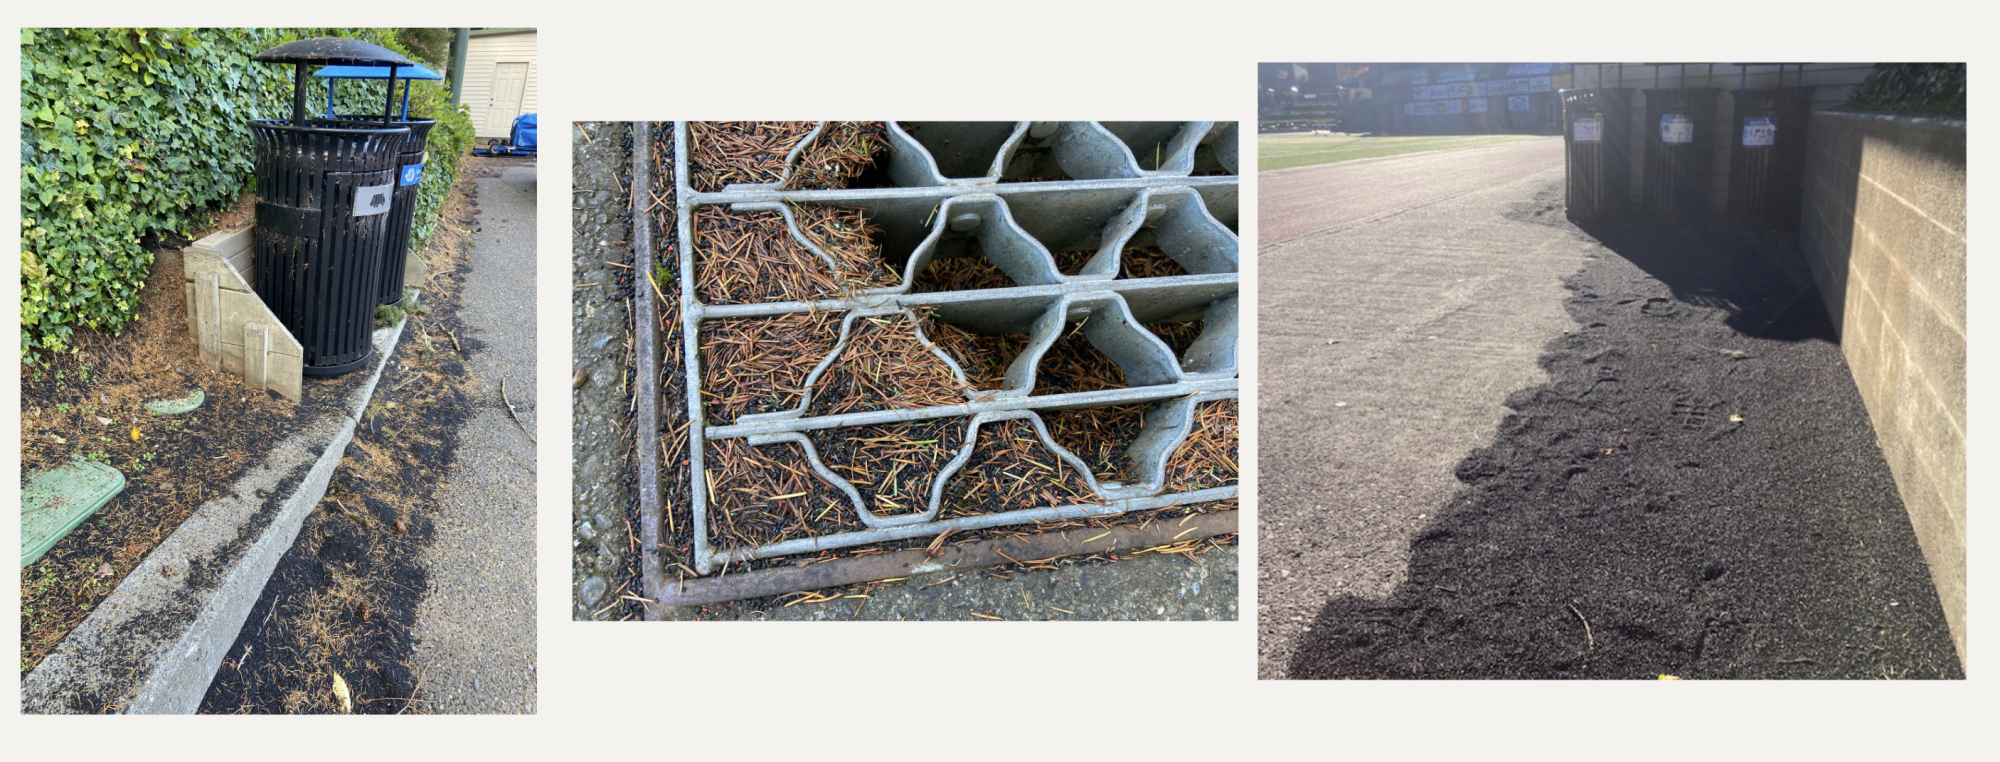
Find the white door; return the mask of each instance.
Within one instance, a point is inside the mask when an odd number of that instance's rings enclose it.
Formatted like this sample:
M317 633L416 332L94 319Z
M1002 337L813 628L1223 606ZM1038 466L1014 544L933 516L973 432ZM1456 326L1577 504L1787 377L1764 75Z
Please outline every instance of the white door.
M484 128L480 133L485 135L508 136L514 119L520 116L529 64L525 62L497 62Z

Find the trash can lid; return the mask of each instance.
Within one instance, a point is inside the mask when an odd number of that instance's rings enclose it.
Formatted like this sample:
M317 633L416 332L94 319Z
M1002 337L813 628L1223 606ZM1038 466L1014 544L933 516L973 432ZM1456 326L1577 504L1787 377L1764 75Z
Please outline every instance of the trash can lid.
M250 57L255 61L269 63L281 63L360 66L414 66L414 62L384 47L359 40L334 37L319 37L299 40L274 47Z
M315 76L324 78L367 79L387 79L389 71L388 66L368 66L338 65L324 67L316 72ZM442 80L443 76L428 68L419 64L399 67L396 72L398 79L429 80Z

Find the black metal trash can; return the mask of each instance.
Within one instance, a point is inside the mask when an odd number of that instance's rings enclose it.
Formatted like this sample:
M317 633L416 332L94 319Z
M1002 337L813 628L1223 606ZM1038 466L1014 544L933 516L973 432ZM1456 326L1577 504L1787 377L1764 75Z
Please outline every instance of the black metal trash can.
M281 45L252 57L259 62L292 64L296 67L293 118L250 120L255 148L257 289L260 297L304 347L303 372L310 376L330 376L361 369L373 358L374 309L379 302L382 253L399 170L397 150L409 136L410 128L379 122L364 126L305 117L303 103L306 66L316 64L363 65L409 64L408 60L378 45L338 38L315 38Z
M389 121L388 125L408 128L409 132L396 146L397 168L396 186L388 216L389 231L385 234L377 295L378 303L384 305L398 304L403 298L405 265L409 240L423 167L427 159L426 148L427 134L437 121L429 119L402 119ZM367 117L341 116L332 121L342 126L380 126L380 121L368 121Z
M1643 194L1648 213L1657 220L1675 223L1690 223L1708 218L1712 186L1714 115L1719 90L1715 88L1645 90L1647 108Z
M1800 224L1807 126L1812 88L1794 87L1734 92L1737 129L1732 140L1728 209L1731 217L1744 226L1782 231L1796 231Z
M1632 152L1631 117L1631 90L1602 88L1598 89L1568 89L1561 91L1566 155L1566 205L1568 218L1577 223L1610 223L1623 219L1629 210Z
M385 241L379 298L381 304L396 304L401 302L409 238L426 149L427 134L436 123L433 119L409 119L410 89L413 80L443 80L443 76L421 64L405 67L365 66L327 66L316 72L315 76L327 81L327 119L348 126L368 127L383 124L408 127L411 131L399 147L399 173L390 216L391 229ZM365 115L336 115L334 111L334 88L339 80L387 80L393 74L404 83L400 117ZM393 106L395 94L392 87L388 95Z

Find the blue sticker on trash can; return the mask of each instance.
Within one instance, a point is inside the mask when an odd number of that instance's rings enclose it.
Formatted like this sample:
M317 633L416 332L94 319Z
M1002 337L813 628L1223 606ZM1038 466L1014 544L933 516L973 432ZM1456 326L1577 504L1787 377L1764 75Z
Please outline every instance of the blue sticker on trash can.
M406 186L419 184L424 164L413 164L402 167L402 171L399 185Z

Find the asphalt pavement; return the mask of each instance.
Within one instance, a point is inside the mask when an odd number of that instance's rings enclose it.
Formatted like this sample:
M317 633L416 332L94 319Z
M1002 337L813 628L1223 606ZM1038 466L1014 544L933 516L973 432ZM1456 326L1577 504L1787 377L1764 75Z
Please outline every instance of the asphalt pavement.
M430 588L418 608L413 659L431 713L535 713L537 704L535 444L527 433L536 429L535 370L536 166L528 162L478 180L478 216L462 308L475 406L458 443L456 469L439 491L435 541L422 560L429 572ZM502 382L520 424L509 413L502 397Z
M1261 248L1261 441L1260 465L1260 677L1268 678L1896 678L1947 678L1961 675L1924 562L1844 360L1792 239L1709 226L1583 231L1564 219L1561 141L1554 140L1295 170L1267 183L1262 223L1278 243Z
M1507 409L1502 403L1509 393L1547 380L1537 361L1545 342L1577 326L1564 309L1564 279L1581 268L1594 244L1571 232L1530 221L1534 214L1561 214L1561 196L1546 197L1562 180L1562 142L1549 140L1287 170L1260 175L1260 227L1260 272L1260 454L1259 676L1284 678L1294 643L1332 595L1387 597L1405 577L1411 540L1460 485L1452 470L1466 453L1489 442Z

